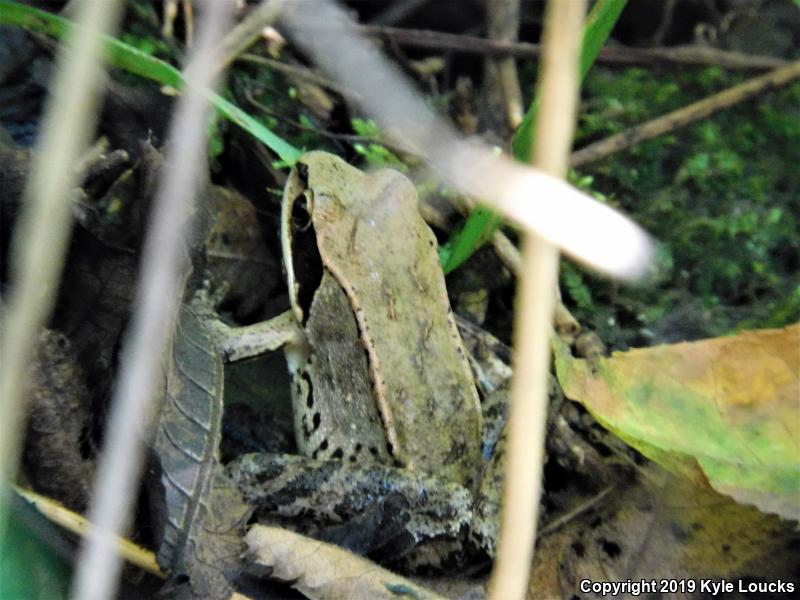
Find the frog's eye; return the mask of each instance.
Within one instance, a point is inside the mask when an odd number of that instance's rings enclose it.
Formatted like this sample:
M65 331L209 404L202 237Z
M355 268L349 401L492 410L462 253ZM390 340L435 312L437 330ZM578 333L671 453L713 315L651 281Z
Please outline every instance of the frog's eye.
M290 216L291 238L291 252L288 258L291 262L291 270L295 281L293 291L294 295L292 303L302 311L303 321L307 318L312 300L315 292L319 286L323 272L322 260L319 254L313 222L308 211L308 191L292 203Z
M292 232L295 234L303 234L309 231L313 225L310 210L310 205L309 190L296 198L292 204L291 219Z
M309 175L309 167L306 163L299 162L294 166L297 170L298 175L303 182L307 183Z

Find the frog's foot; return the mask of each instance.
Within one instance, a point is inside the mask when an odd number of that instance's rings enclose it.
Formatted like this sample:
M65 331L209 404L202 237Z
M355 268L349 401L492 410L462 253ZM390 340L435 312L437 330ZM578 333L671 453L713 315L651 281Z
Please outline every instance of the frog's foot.
M414 559L413 563L434 562L442 554L432 548L442 544L460 548L472 519L472 497L468 490L459 485L405 470L381 465L354 464L335 460L322 461L291 455L247 454L227 465L228 473L247 501L255 506L258 520L284 525L327 540L345 543L351 550L363 552L382 562L395 562L403 555L425 556L427 560Z

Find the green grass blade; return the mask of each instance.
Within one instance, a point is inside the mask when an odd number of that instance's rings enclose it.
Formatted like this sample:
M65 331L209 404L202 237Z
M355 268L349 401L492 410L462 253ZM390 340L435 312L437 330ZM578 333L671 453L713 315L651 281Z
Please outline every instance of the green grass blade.
M628 0L600 0L594 7L588 16L585 24L583 40L580 58L580 76L582 80L593 65L619 17ZM531 104L522 123L516 132L512 144L514 157L522 162L530 163L532 159L532 153L534 133L534 126L539 104L539 99L538 95Z
M486 241L502 222L498 215L483 207L478 207L473 211L462 229L451 237L441 250L444 270L447 274L462 264L480 245ZM593 65L628 0L599 0L588 15L584 29L580 63L580 75L582 80ZM512 142L513 155L518 161L531 163L534 132L534 125L539 104L538 93L530 105L523 122L517 130Z
M471 256L474 251L484 244L502 223L502 218L496 213L483 206L477 206L471 213L469 218L461 230L452 236L449 241L440 247L440 259L445 273L449 273L462 264Z
M118 40L110 37L104 37L106 57L110 64L126 71L180 90L186 83L181 72L169 64ZM209 90L207 96L219 113L260 141L277 154L284 163L291 165L298 159L302 152L278 136L250 115L230 102ZM0 25L14 25L32 29L63 40L68 40L74 29L73 24L68 20L35 8L7 0L0 0Z

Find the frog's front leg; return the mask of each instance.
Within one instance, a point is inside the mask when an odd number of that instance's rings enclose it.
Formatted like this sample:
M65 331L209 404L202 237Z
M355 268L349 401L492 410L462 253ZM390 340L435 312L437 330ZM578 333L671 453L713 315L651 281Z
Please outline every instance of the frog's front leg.
M259 521L290 527L384 561L393 562L404 556L408 562L433 565L452 553L463 554L463 544L473 516L473 501L471 493L461 486L417 473L378 464L352 464L337 460L316 460L300 456L257 453L239 457L227 466L228 475L249 503L254 506Z
M303 360L307 352L305 338L296 321L292 311L287 311L271 319L248 326L234 327L229 326L213 316L208 319L207 326L211 332L216 346L222 357L224 362L232 362L261 355L282 348L286 351L288 360L291 367L293 363L298 364Z

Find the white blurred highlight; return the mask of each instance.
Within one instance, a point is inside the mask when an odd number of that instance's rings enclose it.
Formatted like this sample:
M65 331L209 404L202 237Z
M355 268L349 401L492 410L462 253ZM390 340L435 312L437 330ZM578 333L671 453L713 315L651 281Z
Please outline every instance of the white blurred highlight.
M464 140L440 117L432 111L399 70L380 55L374 44L362 37L344 12L331 0L296 0L285 4L281 22L289 28L295 42L308 52L314 61L344 85L361 97L360 106L412 152L422 155L443 181L464 194L478 199L528 230L548 240L573 259L613 277L630 280L645 276L653 253L653 244L645 231L626 217L573 187L505 157L497 157L491 148L478 142Z
M618 278L630 280L644 276L653 254L653 246L648 236L640 227L620 213L580 192L565 182L532 169L512 167L519 172L508 181L501 192L495 196L496 208L510 219L526 227L560 248L562 252L582 263L597 270L606 272Z

